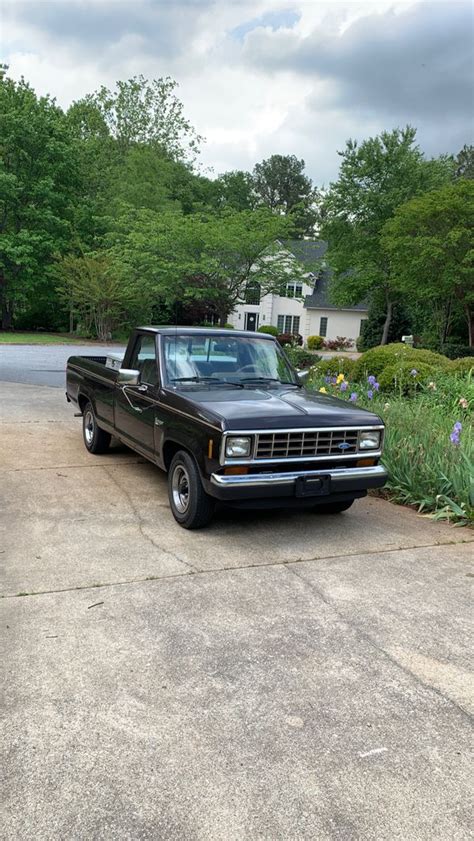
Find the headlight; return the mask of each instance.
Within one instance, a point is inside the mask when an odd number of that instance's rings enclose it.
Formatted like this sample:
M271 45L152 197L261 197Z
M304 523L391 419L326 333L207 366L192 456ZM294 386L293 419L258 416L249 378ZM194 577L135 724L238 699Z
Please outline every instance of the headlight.
M372 450L379 449L380 445L381 437L380 431L374 430L368 431L361 431L359 434L359 450Z
M245 458L250 455L251 447L251 437L230 437L227 438L225 451L226 457L235 458Z

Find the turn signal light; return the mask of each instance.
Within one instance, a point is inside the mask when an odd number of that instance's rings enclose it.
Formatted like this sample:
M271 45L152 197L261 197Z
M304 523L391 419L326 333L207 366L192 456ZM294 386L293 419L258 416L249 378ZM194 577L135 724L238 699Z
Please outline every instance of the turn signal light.
M229 475L240 475L247 474L249 470L248 467L236 466L232 467L228 467L224 469L224 474Z
M361 459L356 462L356 466L359 467L364 467L371 466L375 465L376 461L375 459L371 458L367 458L365 459Z

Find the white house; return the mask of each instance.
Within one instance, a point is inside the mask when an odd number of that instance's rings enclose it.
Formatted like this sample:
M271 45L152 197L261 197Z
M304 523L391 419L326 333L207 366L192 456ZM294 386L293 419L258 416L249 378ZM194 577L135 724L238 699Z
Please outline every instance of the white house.
M289 279L284 294L268 294L260 297L257 285L248 288L247 303L238 305L229 318L229 322L237 329L255 330L264 325L273 325L281 332L300 333L305 342L310 335L319 335L329 340L341 336L355 341L360 334L363 321L367 318L368 308L366 304L359 304L346 308L338 307L330 303L328 294L329 272L324 268L316 274L314 270L315 263L321 261L327 249L327 243L321 241L293 240L282 243L285 249L301 263L312 267L307 276L307 282Z

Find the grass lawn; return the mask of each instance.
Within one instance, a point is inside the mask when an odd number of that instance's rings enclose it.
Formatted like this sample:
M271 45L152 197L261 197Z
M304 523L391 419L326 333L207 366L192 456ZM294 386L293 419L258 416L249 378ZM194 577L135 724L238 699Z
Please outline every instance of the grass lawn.
M74 344L88 342L78 337L71 337L66 334L61 334L37 332L9 332L0 331L0 344Z

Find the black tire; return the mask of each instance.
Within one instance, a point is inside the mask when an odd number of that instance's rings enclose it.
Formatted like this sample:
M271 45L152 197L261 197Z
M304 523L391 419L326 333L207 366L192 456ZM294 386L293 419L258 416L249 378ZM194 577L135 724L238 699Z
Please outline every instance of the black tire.
M88 401L83 410L83 438L86 449L93 454L103 454L108 450L111 439L111 434L102 429L98 426L94 411L91 403Z
M168 474L168 491L171 510L175 519L184 529L198 529L208 525L213 516L215 504L213 499L204 491L196 462L186 451L179 451L173 457Z
M314 510L316 513L327 514L338 514L343 512L349 509L355 500L351 500L343 501L324 504L316 506Z

